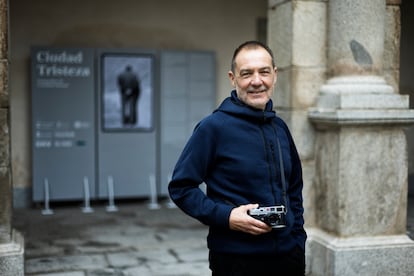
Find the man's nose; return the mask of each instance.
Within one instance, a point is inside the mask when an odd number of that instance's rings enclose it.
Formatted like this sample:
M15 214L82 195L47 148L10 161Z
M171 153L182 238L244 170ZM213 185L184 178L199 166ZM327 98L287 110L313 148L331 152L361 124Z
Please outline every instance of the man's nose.
M252 75L251 84L254 85L261 85L262 81L260 74L257 72Z

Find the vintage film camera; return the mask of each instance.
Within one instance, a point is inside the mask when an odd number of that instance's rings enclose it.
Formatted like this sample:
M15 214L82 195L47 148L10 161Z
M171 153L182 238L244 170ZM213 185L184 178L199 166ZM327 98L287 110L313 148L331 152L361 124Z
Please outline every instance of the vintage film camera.
M260 208L250 209L248 212L249 215L256 219L260 220L264 222L273 228L281 228L286 227L286 217L285 219L286 210L285 206L281 205L280 206L258 207Z

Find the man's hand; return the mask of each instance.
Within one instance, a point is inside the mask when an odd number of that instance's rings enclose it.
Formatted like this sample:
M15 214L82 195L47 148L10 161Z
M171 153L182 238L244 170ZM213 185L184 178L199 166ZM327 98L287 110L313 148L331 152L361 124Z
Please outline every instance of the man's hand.
M258 235L266 233L271 231L273 229L269 225L248 215L248 210L256 208L260 205L257 204L249 204L245 205L242 205L238 207L233 209L230 214L229 223L230 229L244 232L249 233L254 235Z

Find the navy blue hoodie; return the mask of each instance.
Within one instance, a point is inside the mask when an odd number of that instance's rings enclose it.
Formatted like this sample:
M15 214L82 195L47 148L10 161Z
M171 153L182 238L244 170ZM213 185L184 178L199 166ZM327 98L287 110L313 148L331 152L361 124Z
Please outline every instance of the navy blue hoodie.
M169 192L172 199L184 212L209 226L207 243L210 250L223 253L250 254L275 254L287 252L298 246L304 251L306 235L304 230L302 190L303 186L301 163L292 138L287 126L272 109L272 101L268 102L264 111L247 106L238 99L235 91L231 91L231 97L225 99L218 109L204 119L196 126L175 167L169 187ZM257 236L229 229L229 218L231 210L235 207L250 203L257 203L261 206L286 205L287 210L286 219L287 227L273 230L269 233ZM279 155L276 137L278 137L281 145L287 192L286 203L283 199ZM204 182L207 187L207 196L198 186Z

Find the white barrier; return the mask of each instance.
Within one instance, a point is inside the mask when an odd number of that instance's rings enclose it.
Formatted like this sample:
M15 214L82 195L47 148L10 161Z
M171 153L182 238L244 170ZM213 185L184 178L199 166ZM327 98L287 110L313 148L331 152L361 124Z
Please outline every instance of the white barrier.
M151 209L160 209L160 205L158 203L158 198L156 185L155 176L151 174L149 177L150 193L150 203L148 204L148 208Z
M106 211L109 212L114 212L118 211L118 209L115 204L114 201L114 183L113 178L112 176L108 176L107 187L108 185L108 204L106 207Z
M90 191L89 182L87 177L84 177L83 185L84 189L83 188L84 194L84 207L82 207L82 212L85 213L90 213L94 212L93 208L90 207Z
M170 209L177 208L176 204L172 201L171 197L168 194L168 200L166 204L166 207ZM169 184L172 178L172 174L168 174L167 181L168 179L168 182Z
M44 181L44 208L41 213L44 215L50 215L54 214L53 210L49 208L49 192L50 188L49 187L49 183L47 178L45 178Z

